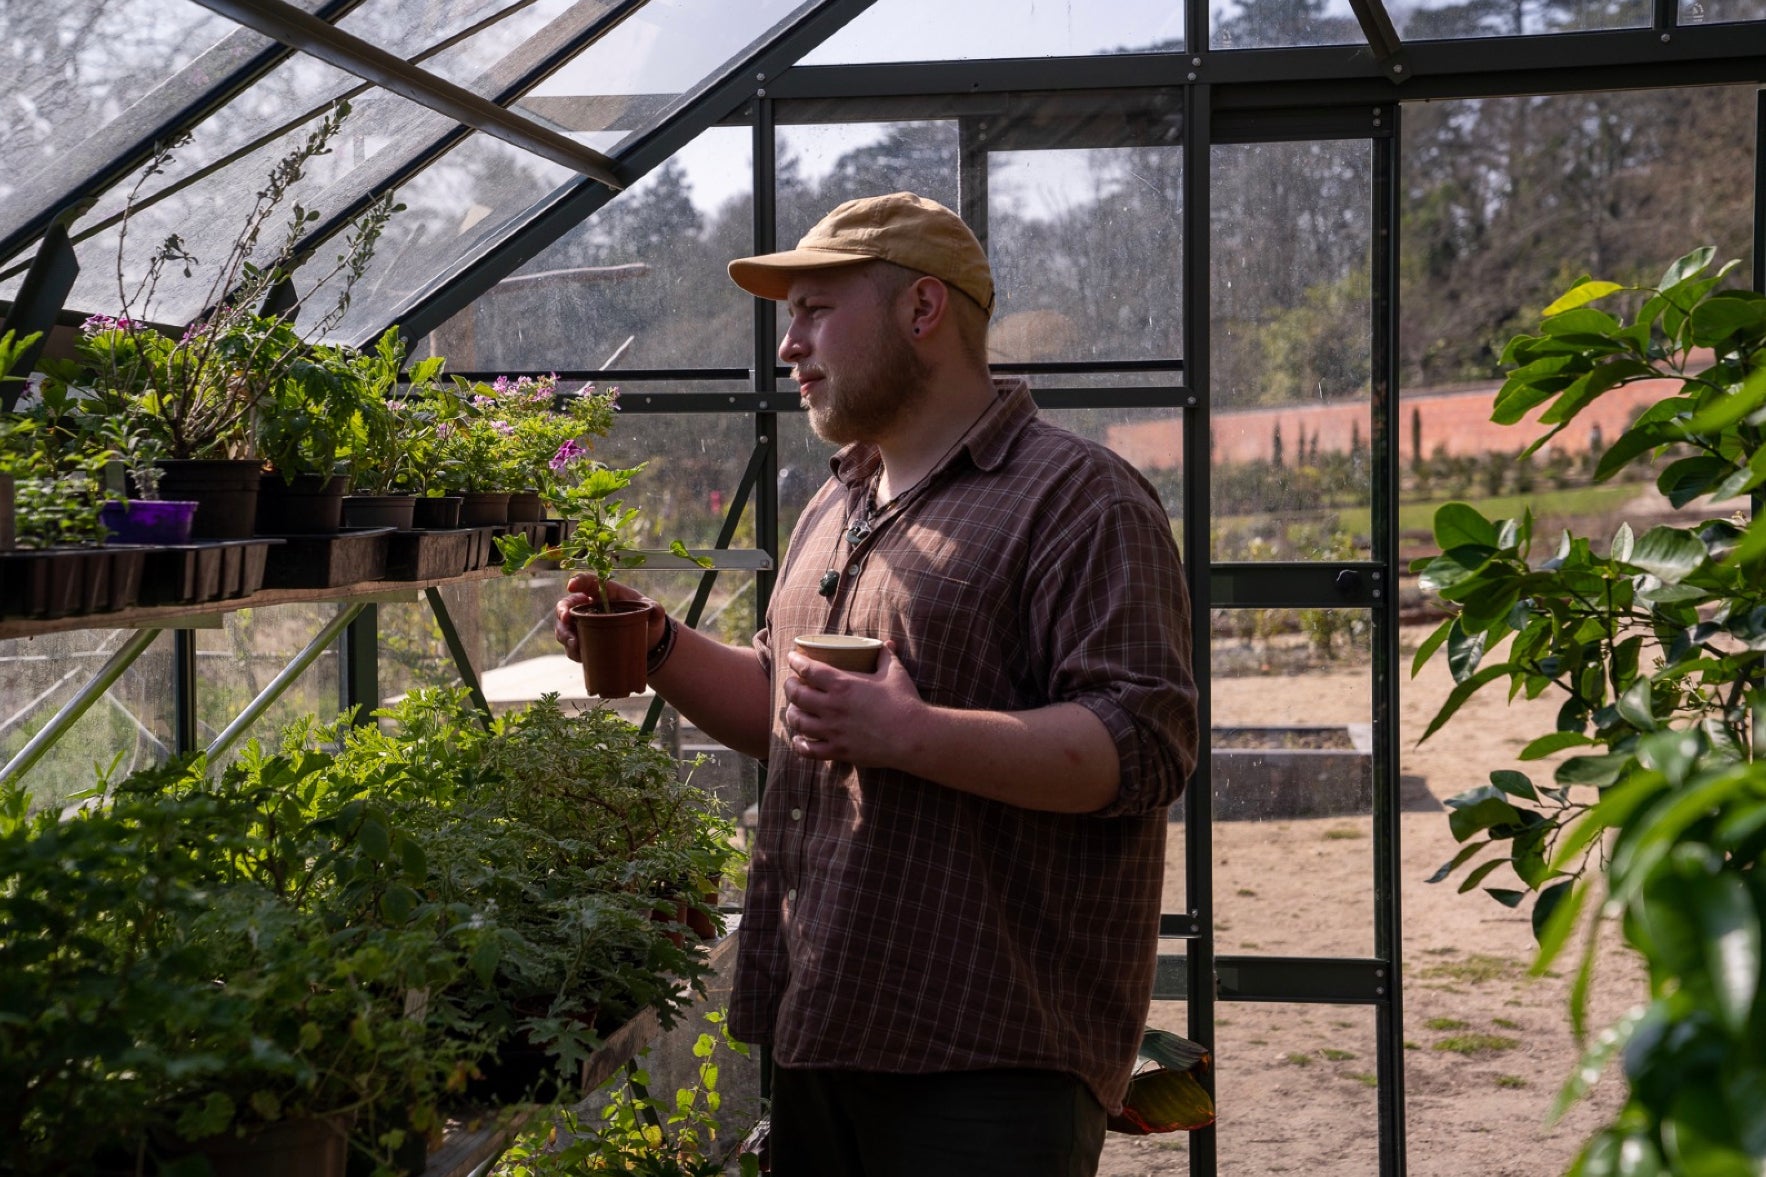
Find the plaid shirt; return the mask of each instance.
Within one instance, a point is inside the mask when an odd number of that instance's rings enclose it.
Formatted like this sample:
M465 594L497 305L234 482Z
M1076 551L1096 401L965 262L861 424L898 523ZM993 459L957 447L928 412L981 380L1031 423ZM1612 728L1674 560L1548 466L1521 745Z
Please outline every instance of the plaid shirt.
M833 456L834 475L800 516L757 650L772 679L773 716L768 778L748 880L730 1024L738 1039L769 1043L780 1065L911 1073L1003 1067L1049 1068L1080 1076L1107 1110L1119 1108L1134 1063L1153 985L1168 809L1194 766L1198 736L1186 590L1168 518L1146 480L1112 452L1038 419L1027 384L999 380L1000 397L929 481L883 517L857 550L843 536L881 460L874 445L851 445ZM1105 810L1081 816L1032 811L954 790L900 772L804 759L791 752L785 730L782 655L796 635L821 630L890 637L925 701L940 707L1022 711L1068 701L1087 707L1106 725L1120 756L1120 795ZM825 569L842 573L832 601L817 593Z

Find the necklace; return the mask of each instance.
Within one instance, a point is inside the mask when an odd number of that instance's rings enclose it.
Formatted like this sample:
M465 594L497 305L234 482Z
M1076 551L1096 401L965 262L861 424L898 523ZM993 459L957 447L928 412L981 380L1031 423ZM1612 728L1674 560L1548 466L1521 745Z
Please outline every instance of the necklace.
M920 479L906 489L880 504L875 500L884 468L881 461L868 482L865 495L857 511L849 519L845 539L854 549L864 543L874 531L877 523L883 515L903 504L929 483L967 438L977 424L995 402L989 402L978 416L966 427Z

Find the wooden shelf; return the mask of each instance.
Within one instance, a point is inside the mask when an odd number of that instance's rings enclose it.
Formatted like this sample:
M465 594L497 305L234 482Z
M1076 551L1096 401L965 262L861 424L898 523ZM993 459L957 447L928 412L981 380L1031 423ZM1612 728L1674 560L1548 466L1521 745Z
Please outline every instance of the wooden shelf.
M431 1152L423 1177L469 1177L507 1148L515 1136L542 1107L523 1107L496 1123L481 1123L497 1117L494 1111L485 1112L477 1127L462 1127L448 1132L441 1147ZM648 1008L613 1032L585 1063L582 1090L584 1098L572 1107L578 1114L591 1115L596 1107L591 1094L654 1041L660 1034L660 1023L655 1011ZM737 934L734 930L711 945L707 956L714 972L724 968L735 949Z
M191 625L195 620L250 609L282 605L339 602L375 597L408 596L431 587L502 578L500 567L489 567L458 575L433 579L364 581L345 586L322 588L264 589L249 596L184 605L142 607L44 620L17 618L0 621L0 639L28 637L78 630L136 628L203 628Z

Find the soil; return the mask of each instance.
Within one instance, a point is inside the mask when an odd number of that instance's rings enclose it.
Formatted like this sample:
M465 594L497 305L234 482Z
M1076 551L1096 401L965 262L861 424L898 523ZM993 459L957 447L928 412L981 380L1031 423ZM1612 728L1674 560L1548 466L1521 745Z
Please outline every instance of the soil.
M1588 1136L1622 1101L1622 1082L1612 1072L1554 1125L1547 1120L1553 1101L1580 1054L1567 1015L1570 964L1535 979L1528 905L1512 911L1479 891L1457 893L1464 869L1440 884L1425 881L1457 851L1442 802L1507 767L1547 780L1553 761L1520 764L1515 757L1527 741L1554 728L1556 701L1507 704L1500 685L1472 698L1447 726L1419 746L1417 740L1452 685L1443 659L1435 659L1415 679L1401 678L1401 877L1405 1135L1408 1172L1419 1177L1540 1177L1565 1171ZM1374 1015L1369 1006L1224 1003L1216 1008L1217 1167L1221 1174L1376 1174L1379 1167ZM1372 817L1361 815L1217 823L1214 857L1217 952L1224 954L1373 957ZM1214 678L1211 696L1215 726L1365 724L1371 717L1371 679L1364 662L1356 668ZM1099 1172L1108 1177L1188 1174L1188 1136L1179 1133L1139 1138L1110 1135ZM1644 995L1640 962L1615 942L1601 956L1590 1025L1603 1028ZM1164 910L1186 911L1181 825L1173 825ZM1184 1003L1157 1003L1152 1021L1182 1034L1186 1028ZM1405 665L1427 629L1405 630ZM1483 885L1518 887L1505 866Z

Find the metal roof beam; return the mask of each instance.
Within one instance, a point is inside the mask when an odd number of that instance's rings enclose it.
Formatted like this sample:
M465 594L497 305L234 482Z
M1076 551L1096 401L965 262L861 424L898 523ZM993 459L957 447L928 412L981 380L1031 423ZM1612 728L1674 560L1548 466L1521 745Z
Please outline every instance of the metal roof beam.
M828 0L748 59L731 63L718 80L706 86L674 115L620 155L618 168L633 180L661 164L700 133L757 96L764 96L796 61L869 7L874 0ZM410 338L422 335L438 326L604 205L615 194L604 186L580 182L559 189L541 203L499 243L465 259L396 311L381 327L397 323Z
M421 69L368 42L343 31L280 0L194 0L202 6L447 117L464 126L486 133L617 190L625 186L609 158L552 130L544 128L475 93Z
M1382 0L1349 0L1352 9L1372 50L1375 60L1382 63L1387 62L1400 52L1402 45L1389 14Z

